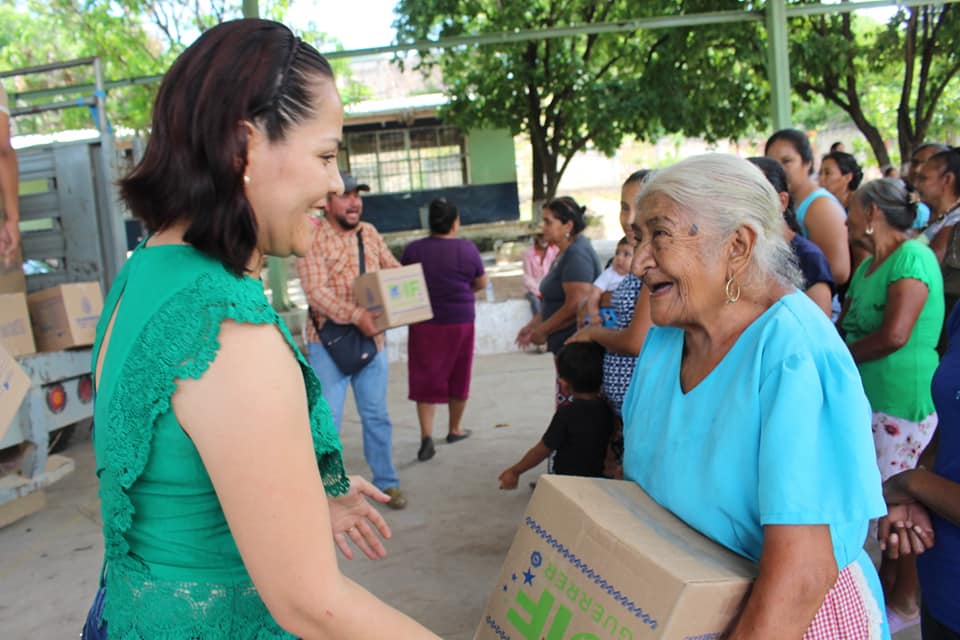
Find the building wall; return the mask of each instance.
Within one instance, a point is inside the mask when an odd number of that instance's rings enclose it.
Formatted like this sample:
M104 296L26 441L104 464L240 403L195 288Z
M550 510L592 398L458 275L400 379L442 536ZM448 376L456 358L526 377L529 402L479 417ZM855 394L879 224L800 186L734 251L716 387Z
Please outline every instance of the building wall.
M469 132L466 141L470 178L471 184L477 185L516 182L517 178L515 148L513 138L507 129L477 129Z

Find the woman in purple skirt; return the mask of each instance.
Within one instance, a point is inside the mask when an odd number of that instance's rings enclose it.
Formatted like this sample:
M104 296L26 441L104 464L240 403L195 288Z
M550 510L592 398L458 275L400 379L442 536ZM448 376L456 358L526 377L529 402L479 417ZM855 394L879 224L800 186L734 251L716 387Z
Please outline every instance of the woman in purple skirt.
M409 326L408 350L409 399L416 402L421 432L421 445L417 455L420 461L428 460L436 454L432 436L436 404L448 404L449 426L446 441L451 444L469 437L470 430L461 429L461 421L469 394L474 346L475 292L485 288L487 280L481 256L473 241L456 237L460 226L459 213L455 205L442 198L431 202L429 209L430 236L410 243L406 248L401 259L402 264L421 263L433 310L433 319Z

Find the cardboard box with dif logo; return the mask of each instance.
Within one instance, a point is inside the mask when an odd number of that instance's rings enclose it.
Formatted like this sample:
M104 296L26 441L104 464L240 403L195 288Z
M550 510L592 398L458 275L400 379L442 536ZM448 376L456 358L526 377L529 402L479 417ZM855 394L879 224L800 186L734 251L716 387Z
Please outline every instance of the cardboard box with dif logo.
M381 331L391 328L431 319L433 315L430 300L421 265L418 263L402 267L369 272L359 276L354 283L357 304L366 307L369 311L379 314L375 321L376 328Z
M26 295L22 293L0 293L0 342L13 357L32 354L36 351L28 309Z
M37 349L42 352L46 352L91 345L95 341L96 327L102 311L103 301L99 282L75 282L60 285L29 294L27 300Z
M21 404L31 385L31 381L12 355L0 343L0 441L4 437L19 409Z
M754 564L705 538L660 506L632 482L565 476L547 475L540 478L486 607L474 640L638 640L659 639L682 640L718 640L736 616L757 572Z

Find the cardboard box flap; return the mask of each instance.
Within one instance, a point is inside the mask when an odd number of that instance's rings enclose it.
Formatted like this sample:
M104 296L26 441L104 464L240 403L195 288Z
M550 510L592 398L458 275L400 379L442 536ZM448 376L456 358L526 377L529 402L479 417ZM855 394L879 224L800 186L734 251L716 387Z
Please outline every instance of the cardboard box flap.
M544 486L546 490L562 494L580 508L588 506L595 525L606 531L633 554L641 551L666 572L687 583L735 581L751 582L756 574L756 566L748 560L720 547L707 538L693 531L684 523L655 502L633 483L600 480L588 483L574 477L546 476Z

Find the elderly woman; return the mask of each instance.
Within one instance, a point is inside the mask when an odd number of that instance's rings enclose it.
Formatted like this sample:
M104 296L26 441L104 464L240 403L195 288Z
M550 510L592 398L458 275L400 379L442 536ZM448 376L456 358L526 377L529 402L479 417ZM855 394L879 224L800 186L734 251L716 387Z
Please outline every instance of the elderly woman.
M916 466L920 455L931 439L938 423L931 391L931 381L939 360L936 348L944 318L944 301L942 275L934 253L918 240L908 239L916 208L901 180L881 179L866 184L853 194L847 223L852 241L871 252L852 278L839 324L861 373L863 384L873 411L873 434L878 465L883 479ZM916 567L911 558L907 558L894 564L886 561L880 566L888 598L890 624L893 630L918 616Z
M770 638L888 638L878 577L863 547L870 519L886 513L869 433L869 407L852 358L824 313L797 286L801 279L784 236L779 197L762 173L746 160L711 153L691 158L655 174L645 184L639 196L634 270L650 291L651 327L624 403L625 477L637 482L648 494L700 532L737 553L759 563L757 580L728 637L734 640Z
M548 202L542 212L542 231L545 239L559 248L559 254L551 269L541 282L542 311L518 332L516 343L522 347L532 344L546 344L549 351L555 355L569 337L575 333L577 310L590 293L593 282L601 272L600 260L587 237L581 235L586 226L585 209L570 197L558 197ZM557 384L557 401L562 403L566 400Z
M448 404L448 430L445 442L452 444L468 437L471 431L460 428L469 393L474 350L475 292L483 289L487 282L482 258L475 244L469 240L457 237L460 226L460 217L457 207L443 198L430 202L428 216L430 236L410 243L406 248L401 259L402 264L421 263L433 312L433 319L409 326L408 349L408 367L409 399L416 403L421 432L421 445L417 455L420 461L427 461L436 454L432 436L436 404Z

